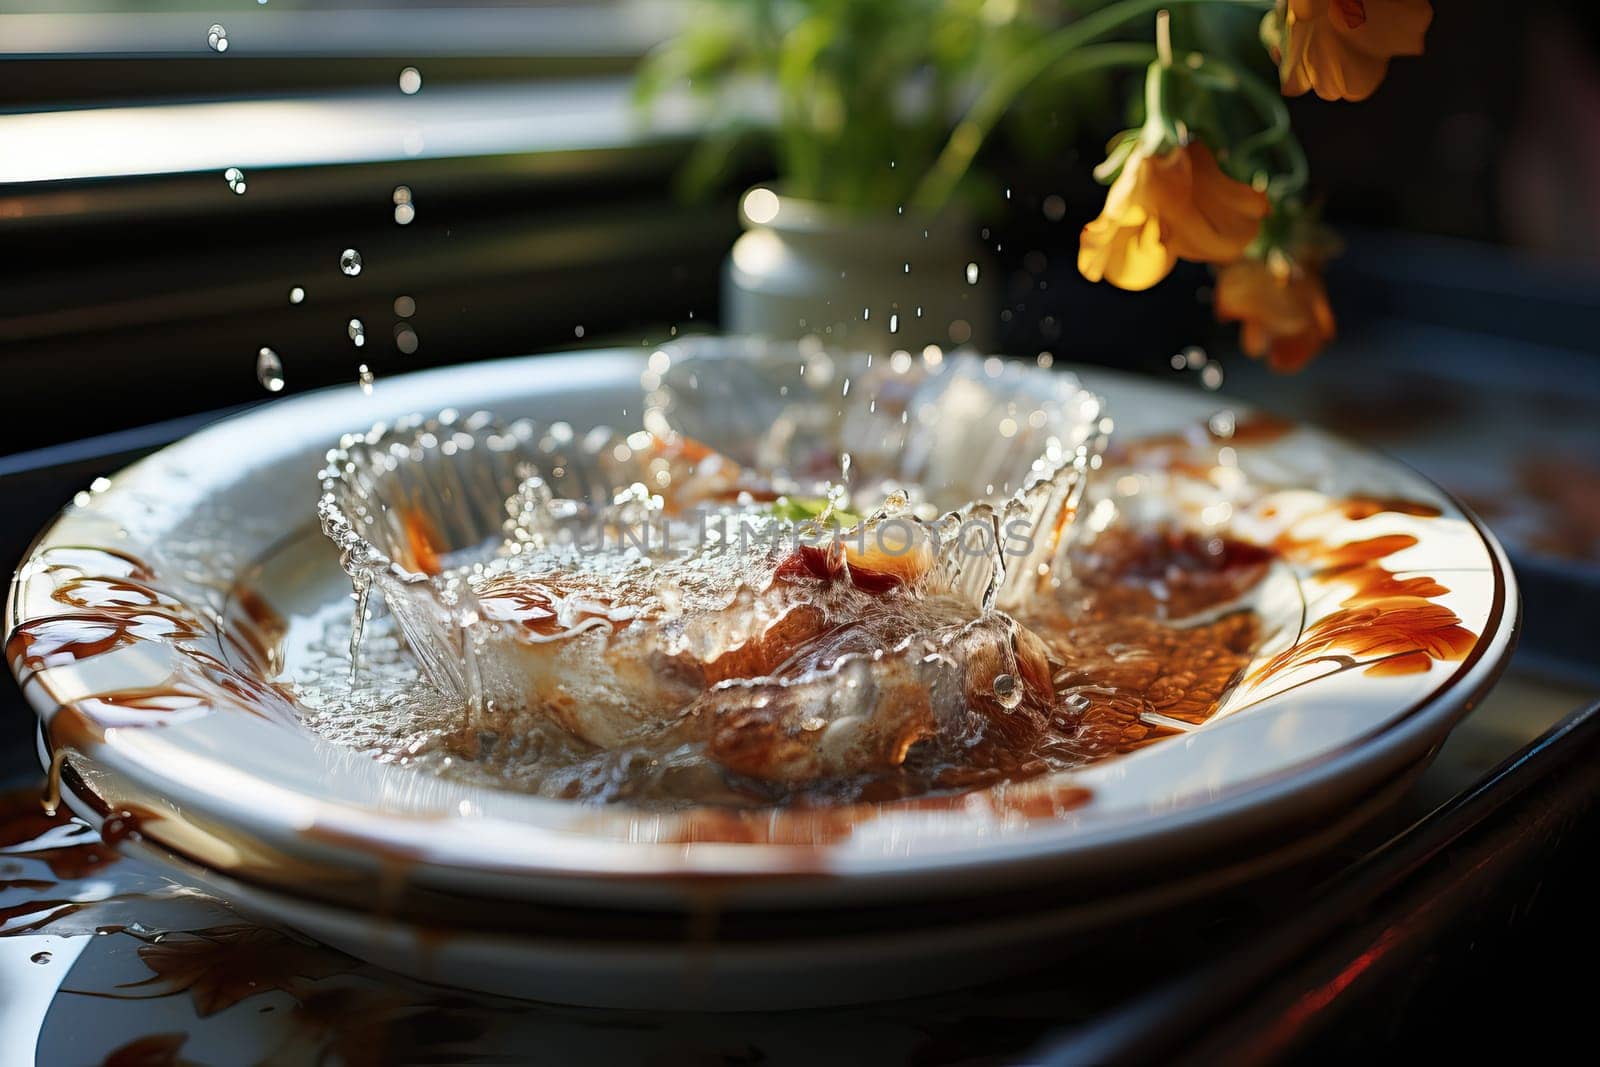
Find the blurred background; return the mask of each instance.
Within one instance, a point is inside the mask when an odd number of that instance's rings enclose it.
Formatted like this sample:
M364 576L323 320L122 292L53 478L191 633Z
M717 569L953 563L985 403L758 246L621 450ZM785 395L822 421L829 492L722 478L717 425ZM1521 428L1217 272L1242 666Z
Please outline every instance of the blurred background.
M693 198L681 178L707 120L668 93L646 112L633 98L640 59L681 29L762 3L694 5L666 0L454 5L436 0L0 0L0 373L6 404L0 459L17 525L2 534L0 557L12 560L63 494L62 472L85 482L221 411L267 400L257 353L268 346L281 364L281 394L458 361L589 346L648 345L723 322L720 289L743 189L772 175L775 162L759 143L732 145ZM1125 293L1082 281L1074 264L1078 233L1105 196L1091 176L1138 74L1056 87L986 148L980 163L1005 189L977 209L994 309L977 334L1007 354L1103 364L1174 378L1172 354L1200 344L1226 372L1223 393L1270 404L1391 450L1433 474L1487 514L1525 565L1592 582L1600 555L1600 373L1593 330L1600 290L1600 11L1584 0L1459 1L1437 5L1424 57L1395 60L1379 93L1361 104L1289 101L1311 165L1312 193L1346 245L1328 272L1340 339L1300 376L1272 376L1238 353L1234 330L1214 324L1207 268L1185 266L1150 294ZM1551 638L1578 650L1568 608L1554 608ZM1256 12L1234 12L1229 31L1253 41ZM1074 0L1035 5L1060 21L1074 17ZM360 252L360 274L340 269L344 249ZM898 14L942 5L894 0Z
M770 7L768 0L531 2L376 0L0 0L0 575L8 572L52 513L99 477L231 411L316 388L347 388L353 429L366 424L357 380L470 360L594 347L646 347L727 322L722 286L745 190L774 176L778 163L759 140L740 139L704 168L709 118L671 91L643 111L633 89L642 60L676 32ZM1403 458L1446 485L1485 517L1511 549L1527 605L1515 669L1439 763L1483 771L1597 690L1600 672L1587 637L1600 622L1600 6L1589 0L1439 0L1423 57L1396 60L1375 97L1360 104L1289 100L1323 214L1345 243L1327 271L1339 338L1300 375L1274 375L1238 351L1236 329L1215 324L1209 268L1184 266L1149 294L1087 284L1075 269L1079 232L1105 199L1091 175L1139 74L1050 86L979 159L996 186L971 209L969 241L982 242L984 317L967 324L997 351L1032 361L1106 365L1304 417ZM1593 849L1546 775L1528 789L1547 820L1514 823L1491 843L1519 880L1499 897L1478 897L1462 856L1417 892L1417 966L1318 1039L1322 1058L1382 1041L1445 1055L1582 1028L1585 988L1562 966L1596 942L1581 866ZM977 1022L936 1004L932 1032L951 1057L1029 1045L1048 1024L1026 1025L1027 998L1008 991L971 1009ZM30 717L12 691L4 771L36 776ZM1007 19L1024 0L882 0L896 14L965 4ZM1225 32L1253 44L1255 13L1235 12L1175 32ZM1069 1002L1048 984L1029 993L1050 1027ZM1592 792L1592 759L1581 750L1563 780ZM1074 0L1039 0L1031 6L1063 21L1083 6ZM1374 908L1385 944L1412 928ZM1341 990L1373 961L1358 955L1328 988ZM1570 869L1518 844L1553 851L1565 832ZM1179 358L1192 345L1205 349L1209 377ZM685 196L685 169L698 166L698 196Z

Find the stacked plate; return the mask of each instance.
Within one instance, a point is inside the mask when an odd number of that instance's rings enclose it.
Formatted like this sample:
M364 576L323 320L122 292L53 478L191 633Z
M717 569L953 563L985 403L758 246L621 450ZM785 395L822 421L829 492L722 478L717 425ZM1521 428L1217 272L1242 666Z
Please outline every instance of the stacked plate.
M1497 676L1509 656L1519 608L1501 547L1447 495L1411 471L1308 428L1279 426L1206 395L1099 372L1066 373L942 353L880 361L830 355L827 383L798 373L818 353L708 338L652 353L594 352L466 366L379 381L371 396L348 389L287 399L216 425L96 485L43 533L12 583L6 616L8 660L41 719L41 759L58 770L66 802L115 844L252 911L303 930L353 954L432 981L568 1003L743 1008L843 1002L964 984L1039 962L1042 945L1190 897L1328 843L1400 787ZM319 733L296 680L322 649L327 618L350 609L351 580L317 522L317 471L340 438L420 413L493 411L498 424L635 430L652 411L705 439L754 437L768 419L765 385L782 380L818 417L795 431L849 443L867 463L916 463L942 484L975 479L1001 499L1024 484L992 483L1016 439L1038 430L1074 457L1114 419L1111 448L1090 472L1079 522L1155 502L1202 534L1242 537L1284 549L1262 612L1271 635L1211 719L1128 755L936 805L893 805L841 819L819 811L776 811L759 832L695 833L696 815L547 799L383 760ZM874 373L961 383L962 402L928 424L874 422L875 407L843 382Z

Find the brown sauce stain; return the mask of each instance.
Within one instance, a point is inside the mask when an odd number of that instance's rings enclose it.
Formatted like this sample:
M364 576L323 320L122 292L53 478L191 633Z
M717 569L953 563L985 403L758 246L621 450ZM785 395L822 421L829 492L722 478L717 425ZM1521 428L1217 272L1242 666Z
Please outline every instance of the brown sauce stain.
M108 1053L102 1062L102 1067L189 1067L191 1062L182 1058L180 1054L189 1036L179 1032L146 1035L133 1040Z
M1450 589L1425 574L1402 577L1381 564L1385 559L1420 543L1414 534L1393 534L1336 544L1284 534L1275 546L1290 560L1312 566L1315 580L1350 586L1351 592L1340 602L1340 609L1312 623L1296 645L1279 653L1252 674L1255 681L1320 660L1354 659L1371 676L1393 676L1428 672L1435 661L1459 662L1473 649L1478 636L1464 627L1456 613L1434 601ZM1367 517L1380 511L1397 511L1402 509L1361 499L1334 505L1341 514ZM1427 516L1427 510L1409 510L1400 513Z
M1231 434L1221 435L1207 429L1212 439L1235 445L1255 445L1272 443L1295 431L1296 425L1293 421L1263 412L1255 412L1236 419Z
M117 860L116 854L105 846L89 827L74 819L61 808L49 813L41 807L37 791L28 789L0 792L0 856L23 856L45 862L54 876L63 881L81 879Z
M231 648L239 652L250 667L268 675L275 675L283 669L282 644L288 630L287 621L253 586L241 583L230 589L223 625L222 635Z
M1392 513L1425 518L1440 517L1442 510L1431 504L1399 498L1354 496L1342 501L1338 509L1348 520L1361 520L1382 513Z

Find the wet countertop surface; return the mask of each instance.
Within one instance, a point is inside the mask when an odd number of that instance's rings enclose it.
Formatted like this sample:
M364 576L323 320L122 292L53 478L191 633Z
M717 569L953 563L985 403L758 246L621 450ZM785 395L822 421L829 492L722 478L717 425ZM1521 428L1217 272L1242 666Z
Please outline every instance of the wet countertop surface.
M13 776L0 804L0 923L0 1040L9 1049L34 1048L39 1062L132 1064L270 1062L505 1062L525 1059L714 1063L814 1063L821 1057L851 1061L938 1063L1002 1062L1030 1056L1134 1000L1154 982L1216 957L1219 946L1293 919L1293 900L1483 778L1485 774L1594 694L1515 668L1457 731L1397 805L1332 853L1214 902L1191 903L1186 921L1132 933L1113 950L1101 944L1040 963L1035 972L1003 983L914 1000L897 1000L891 988L879 1004L806 1012L745 1014L625 1012L544 1005L436 988L399 978L234 911L226 903L173 884L148 866L119 858L88 829L64 816L46 818L37 802L42 781L28 772Z

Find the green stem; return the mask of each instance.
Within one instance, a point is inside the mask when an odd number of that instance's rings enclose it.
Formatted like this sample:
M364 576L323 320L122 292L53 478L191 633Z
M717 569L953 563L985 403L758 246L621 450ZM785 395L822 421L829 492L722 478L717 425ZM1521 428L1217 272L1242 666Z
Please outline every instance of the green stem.
M957 124L938 159L913 195L912 205L921 212L934 213L944 206L970 167L980 148L1019 95L1041 76L1052 69L1070 72L1129 64L1128 52L1116 58L1084 58L1066 65L1081 48L1081 58L1101 51L1084 47L1135 20L1166 8L1201 3L1251 7L1264 10L1273 6L1273 0L1119 0L1076 21L1043 39L1031 53L1021 58L988 84ZM1133 45L1104 45L1106 49L1144 47ZM1154 57L1153 48L1146 48L1144 64Z
M1247 99L1268 123L1267 128L1241 141L1233 150L1241 160L1264 148L1278 147L1286 158L1287 172L1273 179L1272 193L1275 200L1302 191L1308 178L1308 167L1302 148L1293 133L1288 109L1278 89L1250 71L1214 57L1206 56L1201 59L1197 69L1219 75L1231 88Z

